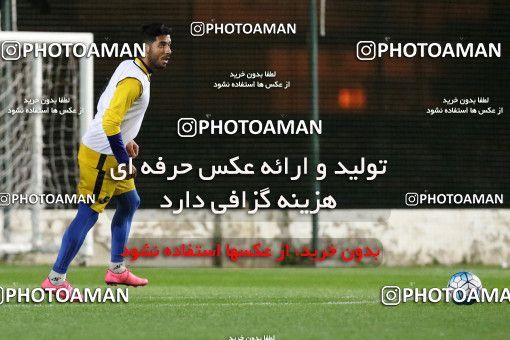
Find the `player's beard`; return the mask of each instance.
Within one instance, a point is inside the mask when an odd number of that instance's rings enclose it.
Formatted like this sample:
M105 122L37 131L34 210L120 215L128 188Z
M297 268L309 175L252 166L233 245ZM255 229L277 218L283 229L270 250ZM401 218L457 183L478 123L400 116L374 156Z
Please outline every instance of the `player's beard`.
M161 64L160 61L161 56L153 55L154 54L149 54L149 58L150 66L152 69L165 69L166 67L166 65Z

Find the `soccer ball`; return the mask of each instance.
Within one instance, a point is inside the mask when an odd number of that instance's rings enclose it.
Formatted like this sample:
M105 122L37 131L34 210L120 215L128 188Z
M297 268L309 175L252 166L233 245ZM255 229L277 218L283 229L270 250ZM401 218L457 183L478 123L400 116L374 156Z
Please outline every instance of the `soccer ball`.
M482 285L481 280L474 274L470 272L456 272L450 279L448 283L448 288L456 289L460 289L465 291L465 296L459 291L453 292L451 297L455 303L460 304L473 304L477 299L468 299L469 294L473 290L477 290L479 299L481 297ZM455 293L457 301L453 298ZM464 297L466 298L461 302L460 302Z

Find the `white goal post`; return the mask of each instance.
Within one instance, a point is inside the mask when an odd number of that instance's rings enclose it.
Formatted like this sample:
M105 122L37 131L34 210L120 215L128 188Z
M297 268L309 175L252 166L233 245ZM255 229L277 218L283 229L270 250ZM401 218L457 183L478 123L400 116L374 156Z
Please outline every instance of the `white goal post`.
M51 193L58 194L75 194L78 177L78 171L76 158L78 143L93 115L93 56L78 58L72 56L49 57L35 57L33 53L18 59L4 57L5 48L10 45L19 46L28 43L78 43L87 46L93 43L93 33L49 32L31 32L5 31L0 33L0 40L2 52L0 59L0 193L33 194ZM2 201L0 205L0 224L2 232L0 236L0 254L8 254L32 251L45 251L47 244L42 244L41 229L41 213L46 209L64 209L69 207L45 207L39 204L29 205L12 204ZM11 110L26 107L26 99L69 98L82 114L34 113L15 113ZM93 256L92 231L88 236L82 249L82 256ZM31 235L19 235L15 238L16 229L20 229L30 223ZM41 102L32 105L32 109L41 109Z

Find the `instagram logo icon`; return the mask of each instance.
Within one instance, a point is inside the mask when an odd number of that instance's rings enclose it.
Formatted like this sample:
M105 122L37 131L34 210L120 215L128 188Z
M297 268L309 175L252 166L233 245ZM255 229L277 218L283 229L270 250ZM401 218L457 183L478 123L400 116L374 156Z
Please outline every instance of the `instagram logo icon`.
M21 45L19 42L15 41L4 41L1 45L1 55L2 59L8 61L12 61L19 60L21 57Z
M197 121L193 118L182 118L178 120L177 132L180 137L192 137L196 136L197 132Z
M406 193L405 198L405 204L408 206L417 206L419 202L419 197L418 193Z
M376 46L375 42L371 41L360 41L357 43L356 50L356 54L358 59L361 60L371 60L375 59L376 55Z
M190 32L192 36L203 36L205 33L205 26L204 22L192 22L190 26Z

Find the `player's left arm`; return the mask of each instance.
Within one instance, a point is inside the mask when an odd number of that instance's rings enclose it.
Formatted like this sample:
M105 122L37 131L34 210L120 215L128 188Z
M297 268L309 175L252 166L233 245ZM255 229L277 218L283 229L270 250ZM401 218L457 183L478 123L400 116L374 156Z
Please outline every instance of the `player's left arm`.
M131 141L124 146L122 139L121 128L121 124L127 111L140 96L142 92L142 86L139 80L134 78L125 78L117 84L117 87L109 106L105 112L103 118L102 125L111 147L113 153L119 164L127 164L130 157L136 156L138 153L138 145L132 141Z

